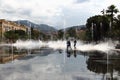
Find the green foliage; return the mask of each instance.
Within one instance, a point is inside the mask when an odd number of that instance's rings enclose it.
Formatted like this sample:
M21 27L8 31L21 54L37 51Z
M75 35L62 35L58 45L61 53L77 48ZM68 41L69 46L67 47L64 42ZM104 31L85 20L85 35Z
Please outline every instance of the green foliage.
M25 31L21 30L15 30L14 33L17 34L19 39L26 39L27 34L26 33Z
M72 37L76 38L76 32L75 28L69 28L67 31L67 33L68 37Z
M88 40L93 40L95 41L102 40L105 38L119 39L120 41L120 36L119 38L120 34L120 25L119 27L120 23L120 16L119 14L117 18L113 16L117 13L118 13L119 10L115 7L117 6L112 5L111 6L110 5L106 11L106 14L93 16L87 19L87 23L86 24L87 28L86 35ZM92 25L93 23L93 39L92 38L92 27L91 29ZM111 28L110 25L110 21L111 23Z
M119 12L118 8L117 10L115 5L110 5L106 11L107 14L111 16L112 19L114 15L115 14Z
M36 30L35 31L32 27L31 30L31 38L34 39L38 39L40 36L40 31Z
M86 25L87 26L88 30L87 30L87 35L89 35L89 37L90 37L89 40L94 40L94 41L102 40L103 37L107 37L107 33L109 31L109 20L108 17L105 16L98 15L88 18ZM93 39L92 39L92 26L93 26ZM91 37L90 37L91 34ZM91 39L90 39L91 38Z
M114 15L120 11L115 7L117 6L113 5L110 5L106 11L107 14L106 15L110 18L111 24L111 26L114 26L114 22L113 24L114 20Z
M92 41L92 38L90 29L88 28L86 31L85 36L86 34L86 41Z
M115 21L115 22L112 32L113 32L112 37L115 39L120 40L120 15L118 15Z
M78 39L86 41L84 40L87 40L86 32L88 31L81 31L77 36Z
M39 31L39 39L42 40L46 41L50 39L50 35ZM38 34L38 33L37 32L37 34Z
M24 39L26 36L26 32L22 30L11 30L6 32L5 31L4 35L6 39L13 40L14 41L18 39Z
M58 39L63 39L64 35L64 31L62 30L58 30Z

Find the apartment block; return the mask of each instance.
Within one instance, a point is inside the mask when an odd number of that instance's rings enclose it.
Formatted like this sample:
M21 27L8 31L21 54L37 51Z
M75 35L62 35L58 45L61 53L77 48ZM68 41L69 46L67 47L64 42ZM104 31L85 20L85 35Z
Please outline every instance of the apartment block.
M3 37L5 32L7 31L14 30L22 30L26 32L28 28L27 26L18 24L12 21L9 21L4 19L0 19L0 38L2 38Z

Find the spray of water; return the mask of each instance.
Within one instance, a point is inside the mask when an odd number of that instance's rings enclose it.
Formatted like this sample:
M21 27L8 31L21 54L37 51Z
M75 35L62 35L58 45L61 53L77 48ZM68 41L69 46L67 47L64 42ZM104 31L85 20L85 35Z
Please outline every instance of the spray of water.
M94 75L88 75L86 78L86 74L90 74L92 72L87 72L82 73L84 75L79 75L80 73L79 73L80 71L76 69L76 75L74 72L70 72L70 74L64 73L68 76L64 78L63 72L63 68L59 66L63 65L62 64L62 60L58 61L63 56L55 55L50 55L48 56L42 57L38 56L34 58L27 60L17 60L13 61L14 64L9 63L7 64L0 64L0 80L59 80L63 79L62 80L66 79L67 80L71 80L76 79L74 80L81 79L88 79L92 80L94 79ZM15 42L17 43L9 44L1 44L0 46L13 46L20 49L37 49L43 47L47 47L55 49L66 49L66 41L60 41L62 40L55 41L51 41L45 42L38 40L39 41L29 40L25 41L19 40ZM84 51L90 51L95 50L104 51L110 51L108 50L114 49L114 44L109 44L109 42L102 43L96 44L84 44L83 42L79 41L77 41L77 45L76 46L77 50ZM72 49L74 49L72 40L71 42L72 46L71 44ZM82 64L82 60L80 60L81 62ZM61 64L58 63L60 62ZM7 78L6 76L7 74Z
M55 49L66 49L66 41L62 41L58 40L59 41L50 41L47 43L45 44L49 47Z
M110 44L107 42L103 43L95 44L88 44L78 45L77 49L81 51L94 51L95 50L105 52L115 49L115 45L114 44Z
M13 43L13 46L19 49L39 49L41 47L45 47L47 45L45 43L41 41L29 40L24 41L20 40L17 40L16 43Z
M66 49L66 41L60 41L62 40L55 41L51 41L45 42L38 40L37 41L33 40L28 40L24 41L20 40L17 40L16 43L10 44L1 44L3 47L3 45L6 46L13 46L17 48L18 49L38 49L42 47L48 47L56 50L57 49ZM84 51L92 51L96 50L104 52L106 52L110 50L114 50L115 48L115 44L111 43L113 44L108 43L110 42L106 42L97 44L88 43L90 44L84 44L83 42L79 41L78 40L76 47L77 50ZM74 48L74 44L71 40L71 46L73 50Z

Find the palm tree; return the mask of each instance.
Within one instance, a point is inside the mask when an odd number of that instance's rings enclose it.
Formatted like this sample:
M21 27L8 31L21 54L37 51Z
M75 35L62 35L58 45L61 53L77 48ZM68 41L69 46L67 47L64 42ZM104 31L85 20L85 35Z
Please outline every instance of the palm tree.
M113 34L113 32L112 34L113 26L114 14L117 14L119 12L115 5L111 5L111 7L110 5L106 11L107 14L110 19L109 29L110 31L109 32L111 38Z
M105 9L104 8L101 12L103 15L104 17L105 13Z
M114 14L115 14L119 12L118 9L117 10L115 5L111 5L111 7L110 5L106 11L106 13L110 16L111 20L111 26L113 23Z

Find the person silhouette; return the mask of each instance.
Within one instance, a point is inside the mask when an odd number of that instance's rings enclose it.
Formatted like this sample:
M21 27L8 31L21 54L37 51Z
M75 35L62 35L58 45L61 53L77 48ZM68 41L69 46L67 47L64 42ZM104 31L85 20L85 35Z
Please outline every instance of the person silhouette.
M71 49L71 43L69 39L67 42L67 51L70 47Z
M76 45L77 41L75 39L74 41L74 47L76 50Z

